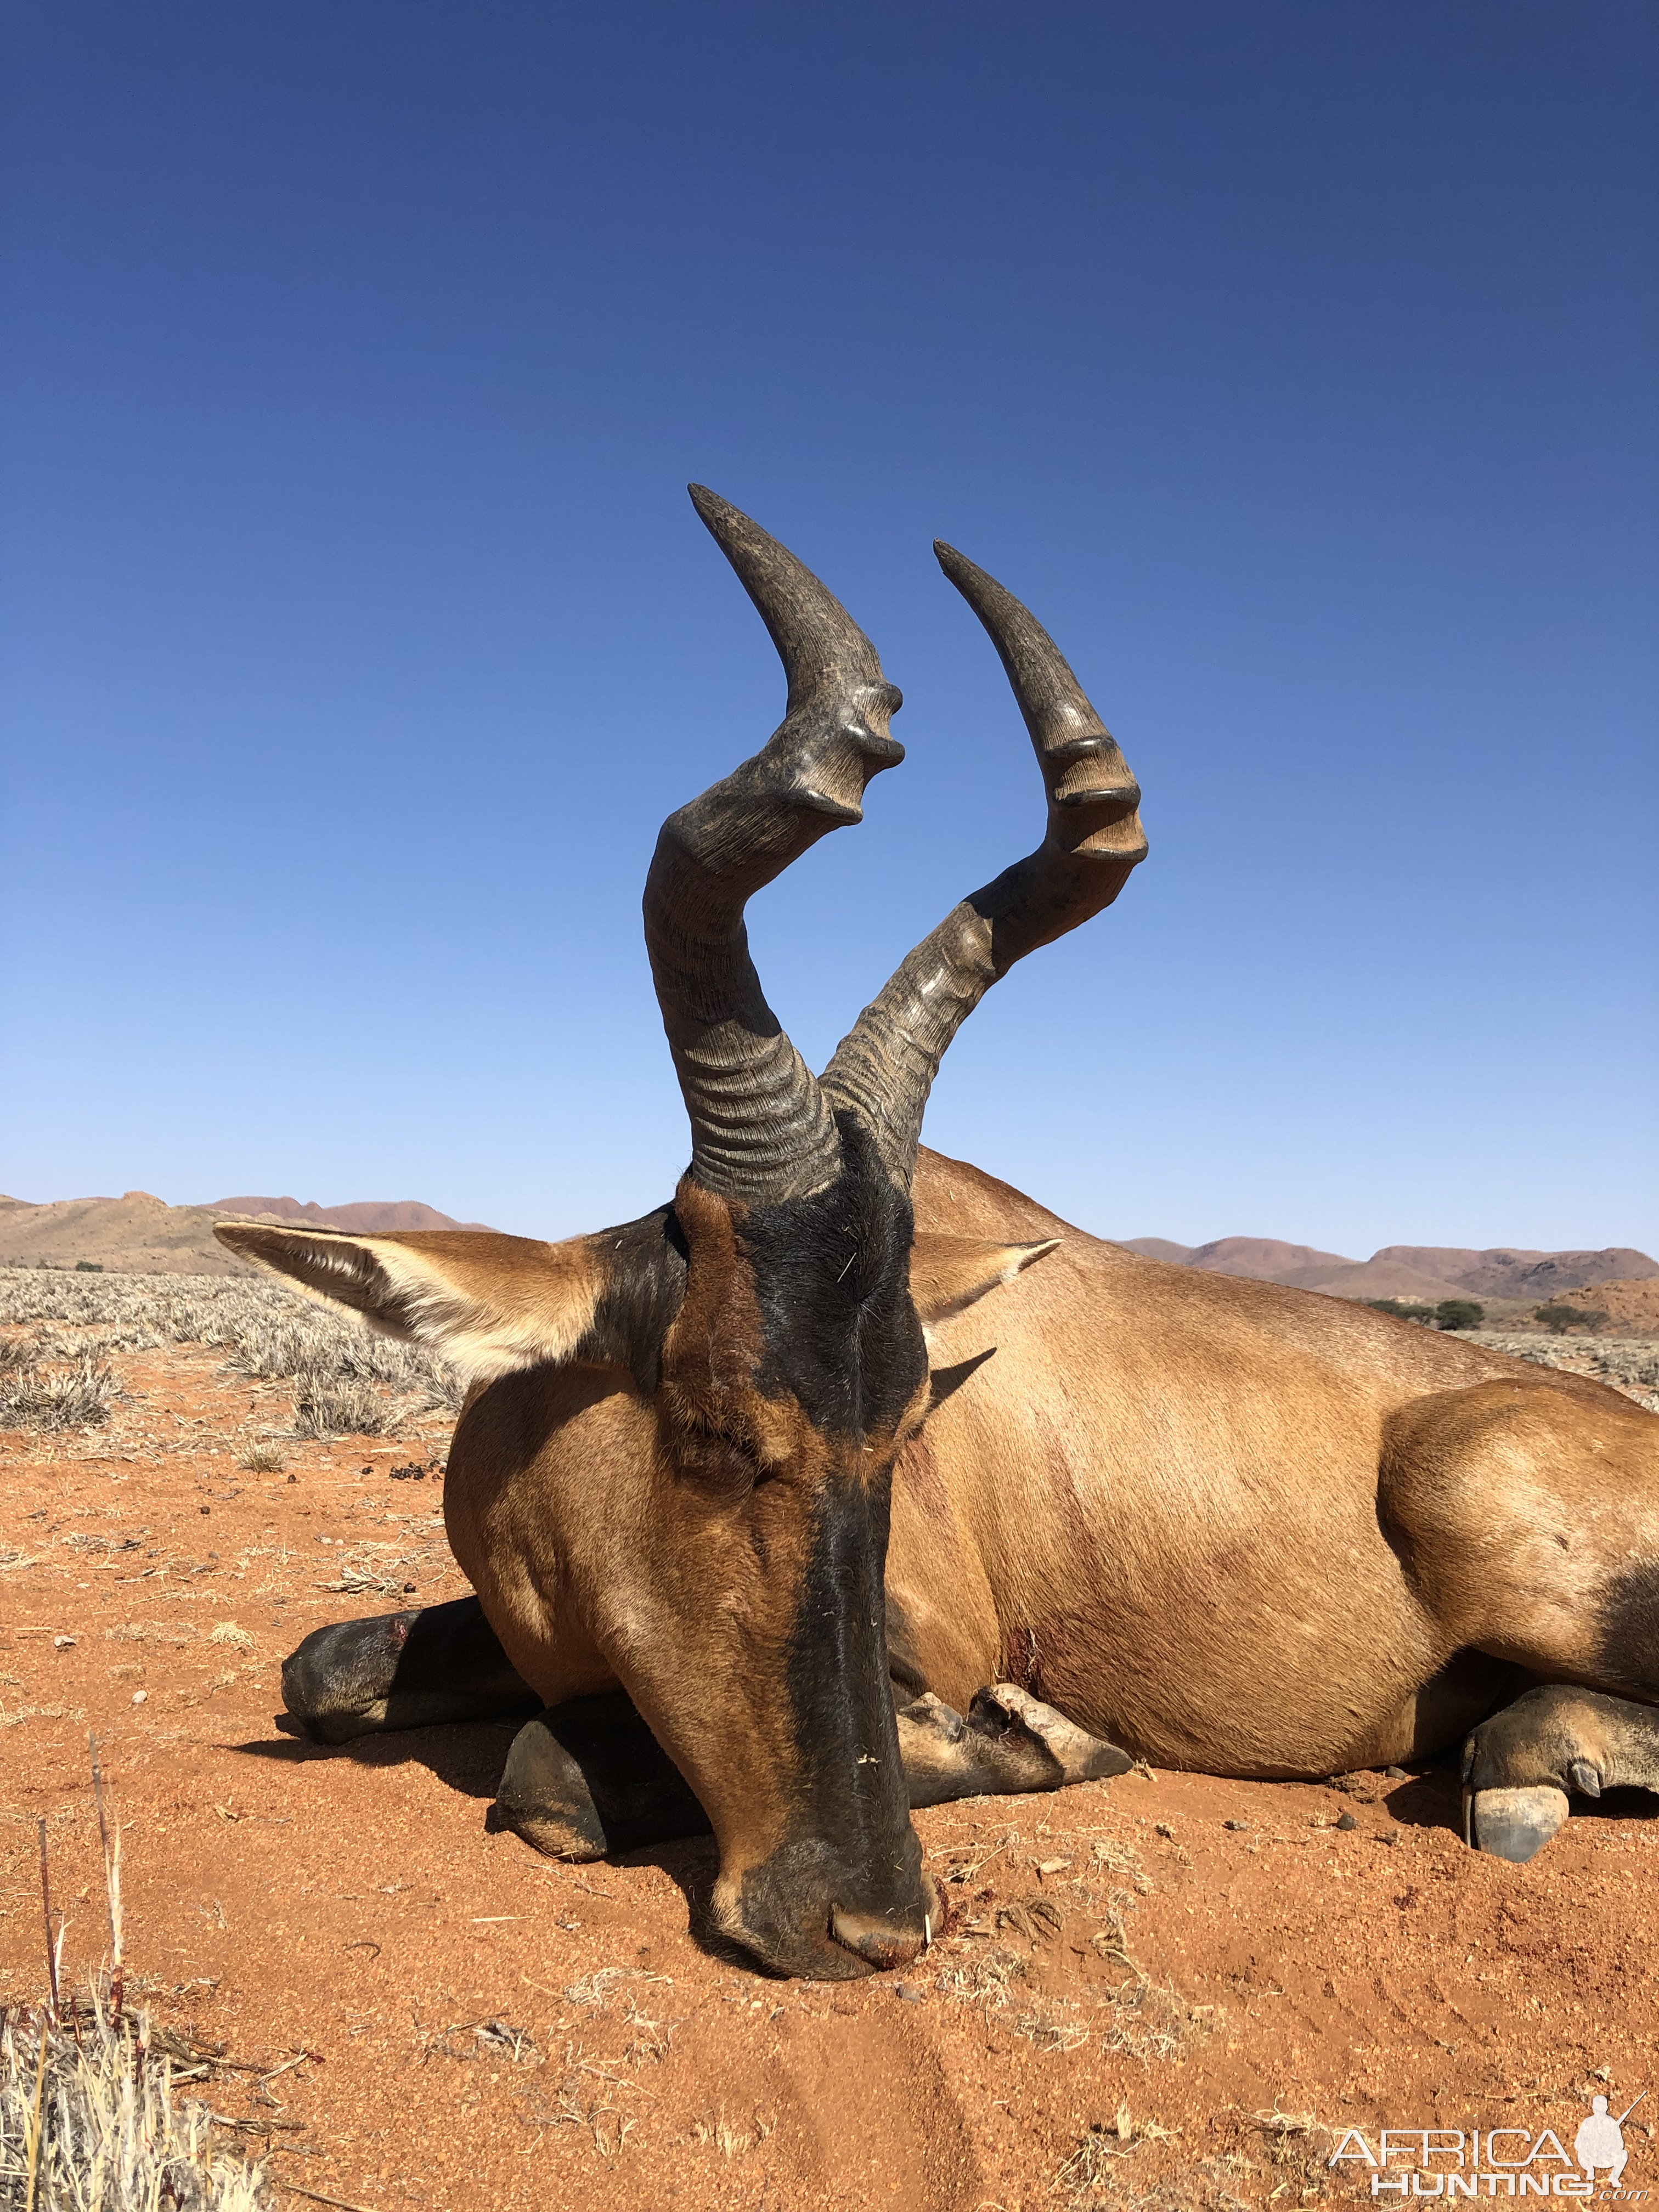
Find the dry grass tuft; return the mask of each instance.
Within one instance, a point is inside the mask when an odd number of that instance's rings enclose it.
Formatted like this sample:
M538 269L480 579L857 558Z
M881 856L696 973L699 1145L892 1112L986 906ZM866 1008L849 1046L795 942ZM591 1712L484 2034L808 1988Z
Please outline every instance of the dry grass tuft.
M693 2124L692 2138L700 2144L713 2143L725 2159L730 2160L754 2149L774 2131L775 2118L756 2112L747 2127L739 2128L727 2120L723 2106L715 2112L705 2115Z
M47 1365L36 1359L10 1361L0 1371L0 1428L52 1431L99 1427L108 1422L110 1401L117 1393L112 1371L91 1352L82 1352L64 1364Z
M1189 2008L1174 1990L1153 1980L1129 1948L1125 1922L1152 1886L1132 1846L1114 1842L1094 1846L1091 1870L1109 1872L1133 1886L1115 1887L1104 1899L1084 1881L1073 1881L1057 1891L1008 1900L982 1918L963 1924L965 1955L939 1972L940 1993L975 2008L1044 2053L1072 2053L1097 2040L1100 2050L1146 2063L1174 2059L1188 2037L1208 2026L1207 2008ZM1085 1942L1113 1978L1085 1981L1065 1995L1042 1992L1036 1971L1045 1953L1054 1956L1064 1937L1076 1951Z
M106 1376L108 1355L188 1342L225 1350L228 1366L259 1382L294 1380L295 1432L302 1437L391 1433L404 1421L436 1410L459 1415L464 1393L453 1370L418 1347L378 1335L352 1314L320 1308L277 1282L237 1278L75 1273L0 1267L0 1324L44 1323L47 1332L35 1339L0 1340L0 1425L66 1426L101 1425L107 1412L82 1410L93 1402L83 1385L78 1400L64 1383L57 1386L49 1418L13 1419L6 1409L26 1375L49 1357ZM274 1448L261 1444L242 1462L251 1472L280 1472L282 1461L264 1456ZM67 1328L85 1333L73 1346L52 1341ZM92 1388L105 1406L114 1388L110 1382ZM27 1413L38 1392L18 1401Z
M1331 2179L1326 2160L1334 2136L1310 2112L1285 2112L1276 2104L1271 2111L1258 2112L1252 2116L1252 2124L1264 2138L1270 2163L1280 2182L1289 2183L1303 2204L1326 2191Z
M378 1392L368 1382L356 1378L336 1378L314 1370L306 1370L297 1378L295 1404L295 1428L301 1437L323 1438L342 1434L380 1435L386 1431L388 1409Z
M1249 2160L1225 2155L1204 2163L1133 2197L1120 2200L1121 2212L1249 2212L1246 2202L1237 2191L1256 2173Z
M32 2013L20 2008L0 2017L0 2205L7 2212L262 2212L271 2202L261 2168L227 2158L211 2147L208 2112L198 2100L173 2101L171 2057L154 2046L148 2014L116 2014L106 1994L94 1983L86 2001L57 2019L47 2006Z
M109 1820L94 1740L90 1744L93 1784L104 1858L110 1944L107 1977L92 1978L85 2000L64 2002L59 1981L64 1923L53 1936L46 1821L39 1820L41 1906L46 1941L47 2002L0 2010L0 2212L264 2212L270 2200L261 2166L228 2157L212 2145L212 2116L198 2100L174 2102L173 2069L177 2039L154 2033L149 2014L125 2008L120 1832Z
M1113 2190L1121 2161L1128 2154L1132 2142L1128 2131L1096 2122L1079 2141L1077 2149L1053 2176L1053 2191L1066 2193L1073 2204L1080 2207Z

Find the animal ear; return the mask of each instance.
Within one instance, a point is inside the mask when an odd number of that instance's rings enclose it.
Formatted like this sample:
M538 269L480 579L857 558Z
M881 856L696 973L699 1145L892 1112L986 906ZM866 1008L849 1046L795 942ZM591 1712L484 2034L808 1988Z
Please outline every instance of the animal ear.
M1003 1244L980 1239L920 1233L914 1239L910 1257L910 1284L913 1304L926 1329L966 1309L999 1285L1008 1283L1026 1267L1058 1247L1059 1238L1020 1244Z
M438 1351L470 1382L485 1381L514 1370L573 1357L591 1329L609 1273L592 1237L555 1244L503 1235L471 1232L415 1232L359 1235L319 1229L221 1223L214 1233L231 1251L289 1278L313 1296L346 1305L384 1334Z

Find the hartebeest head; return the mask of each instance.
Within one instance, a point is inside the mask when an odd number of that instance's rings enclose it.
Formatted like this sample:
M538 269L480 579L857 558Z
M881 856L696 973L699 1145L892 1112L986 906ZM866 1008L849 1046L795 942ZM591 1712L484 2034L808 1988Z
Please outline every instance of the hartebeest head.
M1050 1249L914 1237L909 1191L925 1103L943 1054L966 1014L1012 963L1109 904L1146 850L1127 763L1048 636L997 582L945 544L936 553L997 644L1048 790L1048 831L1037 850L961 902L906 960L815 1078L768 1006L746 945L745 902L830 829L859 821L869 778L903 757L888 725L902 698L847 611L793 556L732 507L697 486L691 497L767 623L789 679L786 717L763 750L665 822L645 885L645 928L657 994L692 1129L692 1158L672 1205L623 1229L556 1245L471 1234L350 1237L307 1229L225 1226L224 1241L392 1332L441 1348L475 1383L450 1454L450 1534L515 1665L550 1698L620 1680L704 1803L720 1849L716 1921L775 1969L848 1976L910 1957L940 1914L910 1823L889 1680L883 1603L890 1486L896 1455L930 1410L926 1331Z

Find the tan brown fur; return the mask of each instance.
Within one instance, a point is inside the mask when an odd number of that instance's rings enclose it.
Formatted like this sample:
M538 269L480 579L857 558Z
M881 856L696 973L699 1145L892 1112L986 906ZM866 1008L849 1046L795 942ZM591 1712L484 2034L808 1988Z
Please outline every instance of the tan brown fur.
M923 1151L915 1177L917 1279L925 1301L970 1259L1047 1251L1045 1264L929 1329L933 1370L972 1369L898 1454L886 1582L931 1689L963 1709L984 1684L1012 1678L1090 1729L1163 1763L1246 1776L1316 1774L1453 1738L1489 1679L1461 1652L1594 1686L1596 1586L1618 1569L1659 1559L1659 1424L1614 1393L1320 1295L1156 1263L1085 1234L980 1170ZM685 1182L675 1201L690 1253L685 1298L665 1350L663 1388L653 1409L620 1369L537 1367L480 1395L459 1431L447 1498L450 1537L516 1668L550 1702L623 1682L715 1808L738 1771L764 1781L784 1755L763 1711L732 1735L747 1648L777 1636L798 1557L799 1490L843 1472L796 1408L757 1390L761 1322L737 1250L738 1209ZM359 1237L386 1269L439 1265L503 1346L565 1340L602 1287L603 1252L501 1237ZM318 1232L259 1230L260 1256L322 1241ZM779 1498L750 1489L749 1460L787 1470ZM702 1683L723 1682L718 1722L702 1717Z
M923 1299L948 1261L1060 1240L1040 1269L932 1328L936 1370L992 1353L900 1453L887 1577L931 1687L960 1707L985 1683L1012 1677L1091 1729L1163 1762L1243 1775L1334 1771L1370 1747L1413 1743L1419 1695L1459 1650L1473 1648L1566 1680L1595 1682L1595 1589L1611 1570L1659 1557L1659 1426L1619 1395L1319 1295L1158 1264L1086 1236L991 1176L924 1151L915 1183ZM488 1394L463 1421L448 1496L451 1540L517 1668L550 1702L623 1680L647 1714L685 1700L684 1682L742 1666L741 1618L767 1634L773 1594L788 1584L731 1443L807 1484L829 1478L827 1449L793 1410L754 1389L761 1324L737 1251L732 1208L685 1183L676 1201L690 1252L686 1297L667 1345L656 1413L617 1370L538 1370ZM476 1337L545 1362L591 1318L603 1261L590 1243L415 1236L358 1239L401 1287L416 1268L443 1268L446 1291L418 1306L415 1328L436 1334L456 1311ZM684 1462L688 1436L702 1438L698 1480L663 1480L662 1423ZM261 1252L336 1243L325 1234L259 1229ZM709 1772L771 1756L728 1738L708 1748ZM695 1652L665 1628L667 1590L677 1614L702 1621Z
M933 1687L952 1703L1007 1673L1095 1731L1167 1764L1266 1776L1338 1771L1373 1746L1410 1744L1419 1692L1465 1646L1579 1680L1591 1679L1595 1583L1617 1566L1659 1558L1659 1424L1617 1395L1328 1297L1152 1262L1080 1233L980 1172L923 1152L915 1186L919 1224L1009 1238L1058 1232L1064 1242L1042 1269L934 1333L936 1366L995 1352L939 1410L897 1468L890 1577ZM994 1608L957 1604L964 1555L976 1563ZM939 1470L948 1470L949 1540L942 1540ZM1378 1527L1379 1494L1398 1546Z

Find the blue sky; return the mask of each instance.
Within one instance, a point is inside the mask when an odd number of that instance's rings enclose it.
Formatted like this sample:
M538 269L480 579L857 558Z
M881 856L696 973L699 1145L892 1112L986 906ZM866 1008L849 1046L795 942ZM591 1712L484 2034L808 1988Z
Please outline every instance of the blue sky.
M906 764L873 786L865 825L826 840L751 909L751 936L773 1004L816 1064L918 936L1040 836L1041 787L993 653L929 553L943 534L1024 597L1060 642L1141 779L1152 855L1105 917L1012 973L952 1048L926 1133L1107 1235L1273 1234L1362 1255L1382 1242L1659 1247L1655 716L1655 15L1626 1L1278 4L572 8L485 0L276 0L264 7L11 0L3 23L3 255L4 1121L0 1187L33 1200L144 1187L177 1201L254 1192L342 1200L410 1195L527 1234L595 1228L667 1196L689 1146L640 942L638 891L659 819L766 738L783 688L767 637L684 495L695 477L755 514L845 599L905 693Z

